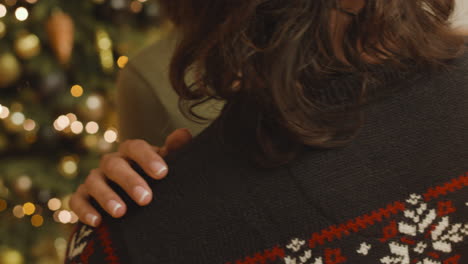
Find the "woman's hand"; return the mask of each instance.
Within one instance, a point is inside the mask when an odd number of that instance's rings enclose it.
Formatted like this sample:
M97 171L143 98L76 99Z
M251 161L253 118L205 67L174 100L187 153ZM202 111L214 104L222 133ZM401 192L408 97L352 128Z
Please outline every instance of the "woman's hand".
M93 197L98 202L102 208L115 218L122 217L126 212L126 205L122 200L109 186L106 181L106 177L111 180L123 188L135 202L142 206L147 205L152 199L152 192L145 180L132 168L129 162L134 161L151 177L155 179L162 179L168 174L168 168L163 159L167 154L182 147L190 141L192 137L189 131L185 129L178 129L167 137L165 144L162 148L155 147L142 140L129 140L122 143L119 148L118 152L107 154L102 157L99 168L92 170L84 182L71 197L70 204L71 209L75 212L83 223L96 227L101 223L101 216L93 206L89 203L89 197Z

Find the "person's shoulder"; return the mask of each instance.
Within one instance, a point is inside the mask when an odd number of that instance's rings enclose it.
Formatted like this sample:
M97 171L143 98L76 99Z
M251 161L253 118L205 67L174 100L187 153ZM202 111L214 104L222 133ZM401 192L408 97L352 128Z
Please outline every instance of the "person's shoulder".
M169 29L160 34L159 38L130 57L128 64L120 71L120 76L125 76L130 73L136 75L150 83L154 83L155 81L168 79L165 75L168 70L170 59L173 53L176 43L176 38L177 32L173 29Z

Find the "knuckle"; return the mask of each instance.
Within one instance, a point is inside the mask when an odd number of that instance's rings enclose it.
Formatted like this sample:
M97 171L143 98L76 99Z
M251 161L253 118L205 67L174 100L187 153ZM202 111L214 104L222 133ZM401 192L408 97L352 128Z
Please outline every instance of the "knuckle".
M105 167L106 165L107 164L111 162L113 156L110 154L106 154L102 156L100 162L100 167Z
M86 178L84 183L84 187L87 189L91 188L95 182L97 178L95 173L90 173Z
M130 144L129 145L130 148L133 149L140 149L146 147L146 145L147 145L145 141L140 139L135 139L137 140L132 140Z

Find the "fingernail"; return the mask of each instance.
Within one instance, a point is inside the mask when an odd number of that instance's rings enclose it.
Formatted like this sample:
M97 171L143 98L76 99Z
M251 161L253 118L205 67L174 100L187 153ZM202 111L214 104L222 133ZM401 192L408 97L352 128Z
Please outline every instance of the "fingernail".
M135 187L134 192L135 197L137 197L139 205L140 204L142 204L150 194L146 189L140 186L136 186L138 187Z
M162 165L161 163L155 162L156 163L152 163L151 166L152 171L154 172L157 177L159 177L161 176L168 170L166 166Z
M87 214L85 218L87 222L93 226L94 227L96 227L96 225L98 217L95 215L91 214Z
M119 208L122 208L122 205L116 201L114 200L110 200L108 203L108 208L112 211L112 215L115 216Z

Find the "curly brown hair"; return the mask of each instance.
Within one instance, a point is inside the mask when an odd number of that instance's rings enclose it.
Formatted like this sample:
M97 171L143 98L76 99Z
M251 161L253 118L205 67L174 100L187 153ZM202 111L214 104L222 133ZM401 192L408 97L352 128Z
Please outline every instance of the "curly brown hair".
M344 0L167 0L160 0L163 7L180 32L181 37L171 62L170 79L174 89L179 94L184 112L201 119L191 110L203 101L214 99L226 101L222 116L234 111L244 113L238 117L246 118L244 130L251 134L256 151L251 151L259 162L266 166L281 165L293 159L304 146L326 149L346 146L355 136L362 124L358 109L370 101L366 91L367 84L373 80L372 69L377 62L398 67L403 71L410 65L438 67L448 59L457 57L462 50L464 40L450 29L449 18L454 8L454 0L379 0L365 1L363 8L354 13L340 8ZM339 73L354 73L360 76L360 90L351 107L331 108L318 99L315 88L320 82L326 85L327 79ZM337 56L334 31L331 25L336 24L337 9L350 14L340 40L342 57ZM196 79L189 84L186 77L193 69Z

